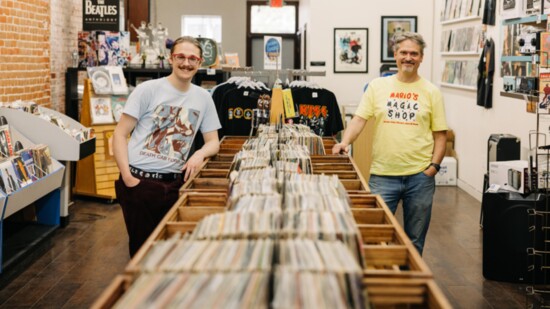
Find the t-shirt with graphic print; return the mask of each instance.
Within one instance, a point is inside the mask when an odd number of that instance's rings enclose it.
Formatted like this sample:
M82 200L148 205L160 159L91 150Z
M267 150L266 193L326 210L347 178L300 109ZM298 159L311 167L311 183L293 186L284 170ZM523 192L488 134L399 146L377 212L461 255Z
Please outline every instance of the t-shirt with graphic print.
M333 136L343 129L343 123L342 118L336 97L333 92L326 89L319 89L294 87L296 88L291 88L293 101L297 106L299 117L295 118L293 122L308 125L317 135L324 136Z
M423 78L413 83L402 83L394 75L373 80L362 97L355 115L367 120L374 117L375 125L373 141L373 161L371 167L371 174L389 176L403 176L416 174L424 170L431 162L434 144L432 132L447 130L443 100L440 90L427 80Z
M223 101L219 110L222 127L220 134L220 136L232 135L243 136L249 136L252 126L253 110L258 107L258 101L261 95L267 95L271 98L271 92L244 87L229 90L223 97Z
M137 86L128 98L124 109L124 113L138 120L131 136L128 147L129 164L145 171L166 173L173 172L180 172L187 159L194 139L198 131L205 133L217 130L221 127L212 98L206 90L196 85L192 84L187 92L181 92L171 85L166 77L145 82Z

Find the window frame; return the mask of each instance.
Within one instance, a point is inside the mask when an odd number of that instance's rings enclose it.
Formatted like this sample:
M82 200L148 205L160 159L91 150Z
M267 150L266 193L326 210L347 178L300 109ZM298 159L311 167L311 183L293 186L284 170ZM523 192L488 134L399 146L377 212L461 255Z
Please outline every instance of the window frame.
M288 39L294 39L294 69L300 69L300 41L298 41L298 34L299 1L286 1L284 5L287 6L295 6L295 28L294 33L290 34L290 33L285 34L283 33L251 33L251 12L252 6L260 5L258 6L266 5L266 1L247 1L247 15L246 26L247 30L246 47L246 66L252 66L252 39L262 38L267 35L270 36L277 36Z

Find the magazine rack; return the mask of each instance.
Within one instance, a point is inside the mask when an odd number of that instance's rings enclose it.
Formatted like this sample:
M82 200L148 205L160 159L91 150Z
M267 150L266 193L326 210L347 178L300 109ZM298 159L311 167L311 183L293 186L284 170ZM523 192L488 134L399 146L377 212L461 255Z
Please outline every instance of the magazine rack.
M81 195L96 197L109 200L114 200L116 196L114 188L114 181L118 179L119 171L109 146L109 139L114 131L116 124L92 124L91 112L90 108L93 95L93 88L89 79L86 79L84 83L84 92L82 101L81 124L94 130L96 137L97 148L94 154L83 159L77 162L75 184L73 189L73 193Z
M0 197L0 205L2 205L2 214L0 218L0 261L2 262L0 266L0 273L6 267L19 260L31 249L39 244L39 241L51 234L60 225L60 188L63 180L64 170L64 166L52 157L52 172L32 183L6 196ZM19 231L17 237L18 243L16 247L16 252L6 252L3 232L4 224L4 220L18 211L28 206L35 202L36 210L37 224ZM30 147L34 144L10 124L10 129L13 140L20 141L25 148ZM9 254L9 258L4 258Z
M57 160L64 161L78 161L94 153L96 146L96 141L95 137L89 139L83 142L78 141L64 131L58 126L30 113L15 109L1 107L0 110L0 115L5 117L10 125L15 126L22 135L27 137L36 144L45 144L49 146L51 156ZM71 185L70 176L71 178L70 164L65 164L66 167L65 172L64 183L61 189L62 200L60 213L62 218L68 219L68 215L69 197ZM69 117L56 111L40 106L39 109L41 113L53 115L61 119L67 128L71 130L82 130L86 128L83 125Z

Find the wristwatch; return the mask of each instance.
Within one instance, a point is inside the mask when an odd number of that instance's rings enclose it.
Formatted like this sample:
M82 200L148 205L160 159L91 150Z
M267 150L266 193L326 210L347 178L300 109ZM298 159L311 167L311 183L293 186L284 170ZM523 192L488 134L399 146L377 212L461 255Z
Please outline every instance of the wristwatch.
M432 166L437 170L435 171L439 172L441 167L440 164L434 163L433 162L427 167L430 168L428 167Z

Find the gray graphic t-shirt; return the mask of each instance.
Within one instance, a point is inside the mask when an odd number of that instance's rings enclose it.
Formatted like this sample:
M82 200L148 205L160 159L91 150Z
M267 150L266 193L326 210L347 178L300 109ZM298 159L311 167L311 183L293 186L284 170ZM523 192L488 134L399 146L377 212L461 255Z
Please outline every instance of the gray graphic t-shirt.
M130 165L147 171L164 173L173 172L180 172L188 157L190 149L197 131L205 133L217 130L221 127L212 98L208 92L202 88L192 84L187 92L183 93L172 86L166 77L142 83L132 92L127 101L124 109L124 113L139 120L131 136L128 147Z

